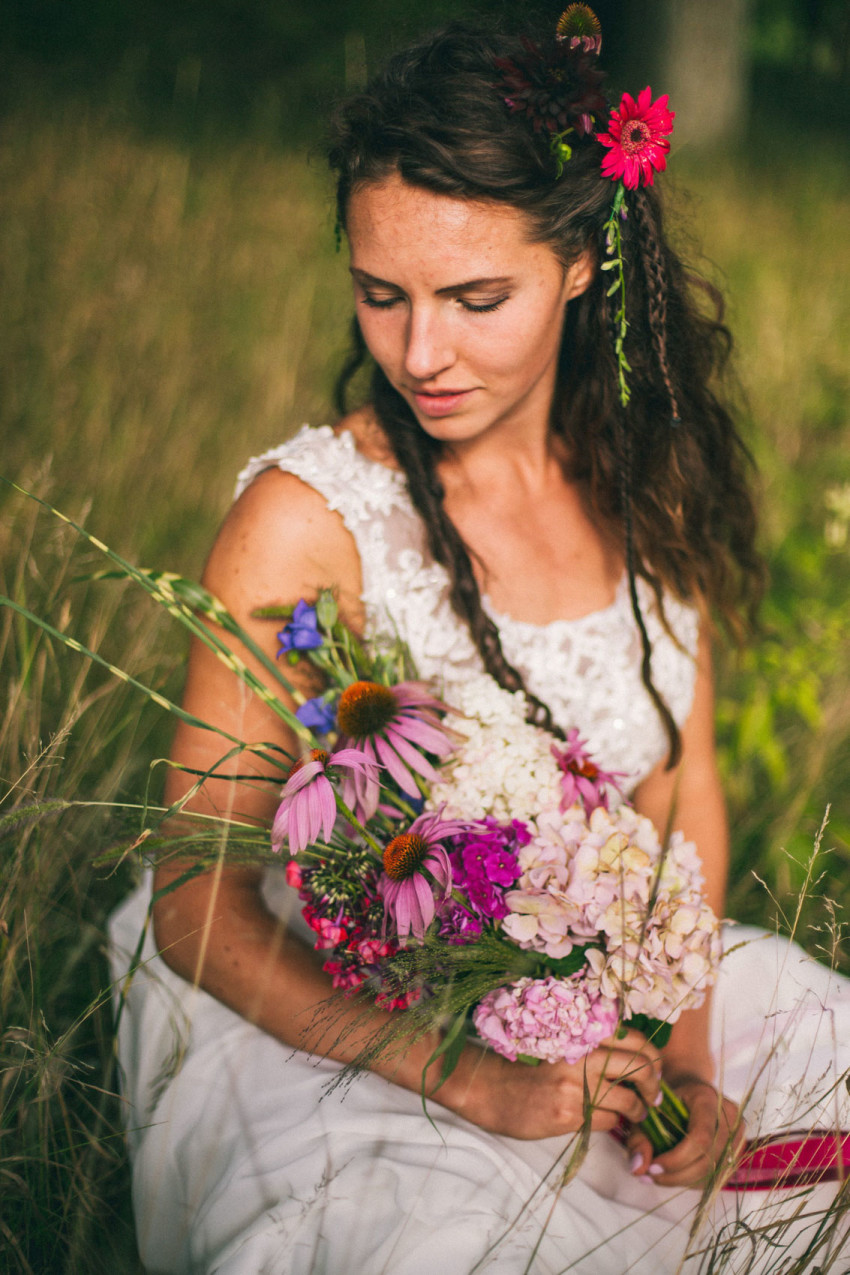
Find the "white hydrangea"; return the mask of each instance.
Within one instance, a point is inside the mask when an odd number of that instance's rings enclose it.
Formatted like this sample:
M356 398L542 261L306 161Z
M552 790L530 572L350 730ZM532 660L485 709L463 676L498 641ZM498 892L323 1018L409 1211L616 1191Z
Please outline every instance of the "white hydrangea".
M488 674L472 679L452 691L453 711L445 721L461 738L457 753L440 767L440 780L432 785L428 805L431 809L445 803L447 816L479 820L489 815L501 821L519 819L529 823L542 811L558 807L561 793L559 768L551 750L553 736L525 720L527 704L524 693L504 691Z

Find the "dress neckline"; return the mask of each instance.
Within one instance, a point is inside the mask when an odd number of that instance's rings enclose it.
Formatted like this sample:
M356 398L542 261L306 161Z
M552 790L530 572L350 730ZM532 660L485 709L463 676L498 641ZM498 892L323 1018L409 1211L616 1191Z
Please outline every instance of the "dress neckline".
M522 619L497 609L487 593L482 593L481 598L483 608L499 629L508 627L528 635L549 635L556 637L568 631L575 631L599 621L604 622L620 614L628 593L628 576L624 570L618 581L613 600L608 604L577 616L559 618L543 623ZM353 433L349 430L336 431L330 426L326 426L334 440L345 440L345 445L358 462L372 470L377 469L383 474L390 475L410 515L420 521L420 516L412 503L403 471L384 464L378 460L367 456L358 449Z

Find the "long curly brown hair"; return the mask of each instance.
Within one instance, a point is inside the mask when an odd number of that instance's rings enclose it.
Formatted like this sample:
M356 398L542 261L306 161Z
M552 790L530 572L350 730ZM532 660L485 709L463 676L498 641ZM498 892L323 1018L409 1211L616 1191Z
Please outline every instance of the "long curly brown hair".
M763 566L754 546L755 509L748 481L749 455L715 387L731 351L731 336L722 321L722 300L715 288L684 266L665 237L660 196L654 187L629 191L621 244L626 267L630 403L621 407L606 275L598 271L589 289L568 304L551 426L568 444L571 478L585 485L598 516L619 536L628 568L633 610L643 643L643 680L663 720L670 740L669 766L680 756L679 732L651 677L651 649L634 582L638 574L651 583L663 618L663 591L715 612L738 640L753 617L763 584ZM604 152L594 137L576 138L561 178L546 139L505 107L495 63L522 56L525 45L515 36L458 22L394 56L364 92L349 100L337 113L328 160L336 174L339 224L344 228L350 194L361 185L397 174L412 184L459 198L507 203L526 214L534 240L548 244L567 267L588 249L602 262L615 185L599 171ZM484 611L467 548L443 507L443 488L437 470L442 446L421 430L409 408L376 364L372 369L371 402L407 481L412 501L425 522L431 554L449 572L451 605L469 628L486 669L505 688L526 690L530 719L562 734L545 704L527 691L520 674L503 655L497 627ZM348 383L369 356L355 320L353 348L337 384L337 407L345 411Z

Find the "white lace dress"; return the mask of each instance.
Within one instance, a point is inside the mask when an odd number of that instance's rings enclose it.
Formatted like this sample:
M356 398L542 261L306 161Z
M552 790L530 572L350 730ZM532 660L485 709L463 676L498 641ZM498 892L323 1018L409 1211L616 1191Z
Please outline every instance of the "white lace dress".
M776 1257L804 1249L833 1188L820 1186L803 1192L724 1194L707 1213L700 1240L689 1239L697 1194L636 1181L627 1171L626 1154L607 1134L593 1135L581 1171L563 1188L561 1178L572 1149L567 1138L528 1142L490 1135L432 1102L425 1120L418 1096L368 1073L345 1091L325 1092L338 1066L285 1047L167 969L147 937L143 963L132 984L120 1029L140 1252L148 1271L262 1275L470 1275L474 1272L605 1275L664 1275L668 1272L785 1270ZM742 927L733 931L734 949L724 962L714 1000L713 1044L725 1093L746 1101L750 1132L848 1124L847 1091L835 1079L850 1063L850 992L847 985L785 942ZM317 489L342 517L360 552L369 635L396 630L409 644L422 677L433 678L450 699L453 686L482 671L469 637L447 605L445 572L430 560L402 476L357 454L350 435L306 428L291 441L253 461L240 476L238 492L266 467L277 465ZM539 627L495 614L506 654L564 725L578 725L600 765L641 780L665 753L665 736L639 677L639 640L624 585L611 606L582 618ZM680 725L687 719L693 692L697 621L693 610L667 602L673 642L644 596L653 653L653 677ZM119 978L142 930L151 888L147 882L113 915L113 966ZM740 1224L777 1227L769 1257L754 1257L744 1235L720 1265L702 1250ZM279 873L269 873L264 890L269 906L305 933L294 899Z

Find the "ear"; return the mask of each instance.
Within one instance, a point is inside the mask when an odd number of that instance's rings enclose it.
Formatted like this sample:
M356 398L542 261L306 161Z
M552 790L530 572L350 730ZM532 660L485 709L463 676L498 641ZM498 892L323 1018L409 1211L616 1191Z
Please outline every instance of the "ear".
M597 264L595 255L590 248L586 248L568 269L566 275L566 300L572 300L586 291L596 274Z

